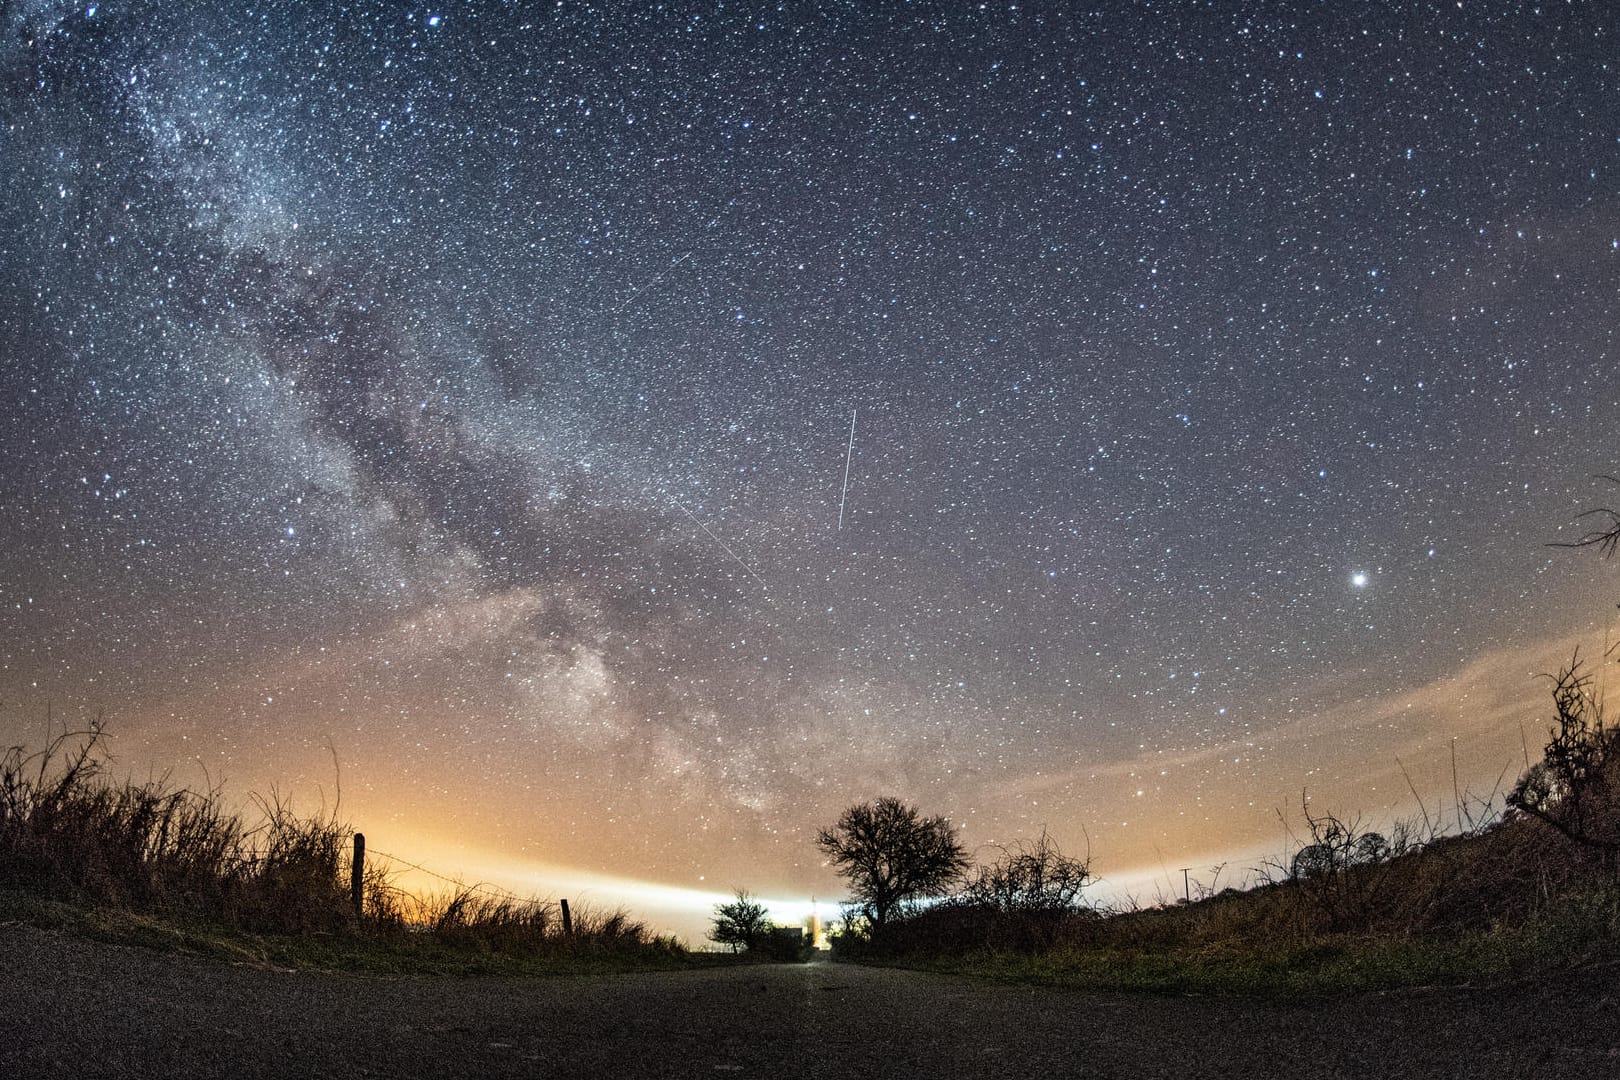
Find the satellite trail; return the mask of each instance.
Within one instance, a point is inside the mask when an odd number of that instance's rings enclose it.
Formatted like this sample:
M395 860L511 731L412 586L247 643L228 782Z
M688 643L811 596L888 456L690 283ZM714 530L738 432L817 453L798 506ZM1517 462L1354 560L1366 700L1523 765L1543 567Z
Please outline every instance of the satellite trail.
M847 493L850 465L852 456L856 417L856 410L852 408L848 446L846 452L846 464L841 495L838 528L841 533L843 527L845 504L847 500Z

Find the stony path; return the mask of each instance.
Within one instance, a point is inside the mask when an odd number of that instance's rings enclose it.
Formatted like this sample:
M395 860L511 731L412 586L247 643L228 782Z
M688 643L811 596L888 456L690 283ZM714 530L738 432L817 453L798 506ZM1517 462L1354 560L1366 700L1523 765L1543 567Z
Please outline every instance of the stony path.
M1593 970L1565 983L1490 990L1428 990L1289 1005L1220 998L1159 998L986 985L974 981L828 963L563 979L376 977L280 972L98 943L13 925L0 927L0 1076L7 1077L672 1077L1175 1077L1290 1077L1620 1078L1620 971Z

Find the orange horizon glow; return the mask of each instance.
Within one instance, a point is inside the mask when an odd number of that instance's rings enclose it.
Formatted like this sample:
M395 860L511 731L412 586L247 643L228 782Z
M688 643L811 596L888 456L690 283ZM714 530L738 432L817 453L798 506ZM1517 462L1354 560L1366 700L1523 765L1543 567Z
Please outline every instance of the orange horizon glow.
M1034 836L1043 826L1070 855L1090 853L1095 881L1085 895L1093 903L1151 902L1180 896L1183 866L1200 882L1242 886L1263 861L1283 862L1305 828L1300 799L1307 792L1314 812L1332 812L1382 830L1396 818L1420 814L1415 788L1432 820L1455 829L1456 795L1499 798L1516 777L1527 749L1536 757L1543 739L1544 684L1532 674L1566 659L1580 636L1570 634L1527 647L1483 653L1451 675L1374 699L1335 703L1245 740L1178 754L1157 752L987 785L965 813L945 787L901 792L927 812L946 813L976 856L993 857L995 846ZM172 706L157 711L167 723L131 715L128 733L111 717L117 758L152 772L168 769L177 782L225 779L230 792L278 790L302 814L326 809L341 790L339 817L366 834L373 856L386 852L467 885L482 883L513 894L628 909L632 915L701 946L711 909L741 887L766 900L773 917L798 925L817 904L825 920L835 917L842 886L813 849L813 832L848 804L886 791L830 791L805 813L796 832L726 840L689 833L676 815L665 815L669 831L603 827L600 788L589 783L578 803L550 801L544 814L518 814L521 799L507 791L470 803L450 786L395 787L389 762L322 746L304 746L298 772L276 769L285 751L262 756L258 768L202 766L222 751L197 728L180 729ZM1212 767L1248 769L1249 791L1177 799L1193 775ZM637 874L633 869L652 845L679 853L689 870ZM450 882L400 866L398 883L424 896L452 889ZM593 827L560 836L553 814L593 823ZM1456 747L1459 789L1453 791L1452 742ZM629 816L657 819L643 808L626 807ZM196 773L190 777L180 755L190 752ZM208 708L207 699L183 703L190 711Z

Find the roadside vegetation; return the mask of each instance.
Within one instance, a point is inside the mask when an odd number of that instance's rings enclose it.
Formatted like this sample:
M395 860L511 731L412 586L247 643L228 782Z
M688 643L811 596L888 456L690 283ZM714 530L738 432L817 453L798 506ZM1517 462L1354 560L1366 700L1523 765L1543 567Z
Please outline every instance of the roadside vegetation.
M853 894L833 948L849 958L1091 988L1272 993L1321 992L1540 977L1575 966L1620 960L1620 730L1607 725L1594 681L1578 654L1552 680L1553 721L1543 760L1530 767L1503 799L1458 797L1454 823L1423 818L1396 822L1386 834L1301 802L1303 831L1292 855L1253 868L1247 889L1200 887L1198 897L1110 907L1088 903L1089 860L1068 856L1047 836L999 849L986 864L969 868L953 829L943 818L927 819L892 798L850 809L843 820L865 820L881 805L896 825L874 842L867 836L860 859L835 860ZM820 833L820 845L830 854L853 842L842 826Z
M800 927L777 925L770 920L765 906L744 889L737 889L734 900L716 905L709 940L728 947L732 955L748 961L761 962L803 962L810 958L813 944Z
M1590 666L1578 653L1551 680L1552 722L1543 754L1502 797L1457 798L1450 825L1427 814L1375 831L1356 818L1316 811L1302 794L1302 835L1292 853L1252 869L1245 889L1204 887L1178 901L1106 906L1089 902L1090 858L1066 854L1048 834L997 848L975 865L950 822L889 796L851 806L814 841L850 888L832 947L837 957L1080 987L1170 992L1323 993L1443 983L1543 979L1585 964L1620 964L1620 727L1609 726ZM581 910L462 885L432 896L405 892L378 863L363 863L357 886L350 861L354 831L334 813L303 817L276 796L255 799L250 818L228 809L220 790L111 779L100 720L82 729L56 731L39 750L16 745L0 755L0 921L23 920L128 942L170 946L262 963L383 971L536 972L807 959L810 945L800 928L775 926L745 889L717 907L709 938L731 954L696 954L618 911ZM1609 525L1562 546L1620 550L1620 511L1601 510Z
M74 930L119 941L166 946L285 966L314 966L364 970L545 971L605 967L674 966L688 962L688 953L675 939L658 937L623 912L573 908L566 926L560 907L548 899L496 896L472 884L425 895L399 889L379 862L363 862L358 907L352 887L353 830L334 814L302 816L277 797L253 799L253 815L229 811L219 788L196 791L160 780L113 780L108 771L105 730L99 720L80 730L59 730L38 750L15 745L0 756L0 918Z
M1314 813L1304 801L1302 842L1291 856L1255 867L1247 889L1204 887L1193 899L1109 907L1088 902L1083 890L1092 883L1088 861L1067 856L1046 836L1000 850L987 862L934 889L914 891L883 920L873 919L865 871L846 872L854 897L832 944L844 958L1079 987L1167 992L1324 993L1431 984L1543 978L1573 966L1620 961L1620 892L1615 841L1620 835L1620 733L1606 725L1591 683L1578 659L1554 678L1555 723L1545 759L1527 771L1504 800L1476 800L1448 833L1438 821L1396 823L1387 836L1331 814ZM900 844L889 855L903 862L906 848Z
M1220 875L1181 899L1107 906L1089 902L1090 859L1067 856L1047 835L998 850L981 866L971 867L951 825L890 798L853 807L816 841L850 886L841 928L832 936L835 956L1078 987L1174 992L1323 993L1431 984L1541 979L1583 964L1620 963L1620 729L1609 725L1589 664L1577 653L1551 680L1552 720L1542 759L1528 768L1504 797L1456 794L1453 821L1436 820L1427 811L1377 832L1356 818L1313 810L1307 794L1300 801L1302 826L1294 851L1251 869L1246 888L1214 889ZM1596 547L1607 558L1620 551L1620 511L1593 511L1605 524L1563 547Z
M1620 962L1620 728L1610 727L1588 666L1578 655L1552 678L1553 721L1544 754L1501 799L1459 799L1455 822L1409 819L1380 832L1301 802L1301 839L1293 853L1253 869L1248 889L1203 887L1188 901L1107 907L1090 902L1090 858L1069 855L1048 835L994 849L974 864L950 823L888 797L853 806L816 837L821 851L848 881L850 896L832 944L841 958L1081 987L1175 992L1320 993L1429 984L1544 978L1580 964ZM569 927L553 901L494 895L473 885L421 896L398 889L379 863L366 862L356 909L350 867L353 831L334 814L303 816L275 797L255 800L249 816L228 810L221 792L111 778L101 723L59 732L37 751L16 746L0 755L0 921L20 920L122 942L168 947L278 966L390 971L535 973L805 959L809 944L798 927L776 927L746 890L717 908L710 938L733 955L694 954L618 911L573 910Z

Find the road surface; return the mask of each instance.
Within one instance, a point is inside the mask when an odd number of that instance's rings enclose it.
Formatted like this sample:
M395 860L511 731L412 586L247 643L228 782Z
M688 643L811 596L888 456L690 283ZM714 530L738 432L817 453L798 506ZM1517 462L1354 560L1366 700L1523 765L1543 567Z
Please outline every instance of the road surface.
M1294 1004L1215 997L1169 998L992 985L966 979L828 963L551 979L368 976L278 971L91 941L17 925L0 926L0 1077L600 1077L618 1080L659 1077L996 1077L1156 1077L1421 1078L1620 1077L1620 971L1601 968L1549 985L1409 991Z

